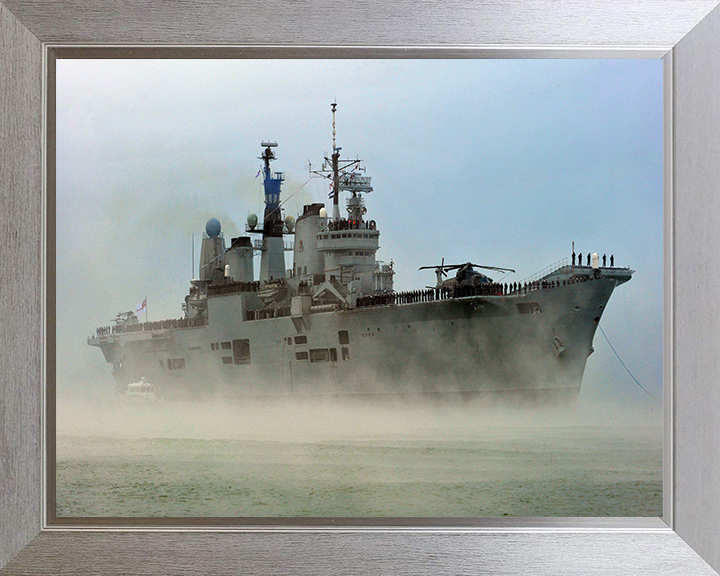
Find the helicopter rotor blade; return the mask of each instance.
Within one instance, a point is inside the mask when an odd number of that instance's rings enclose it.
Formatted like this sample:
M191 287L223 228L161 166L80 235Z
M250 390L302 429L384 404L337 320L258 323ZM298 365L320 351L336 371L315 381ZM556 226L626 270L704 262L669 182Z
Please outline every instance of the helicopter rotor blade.
M466 265L467 264L460 264L458 265L425 266L418 268L418 270L427 269L443 270L444 271L456 269Z
M479 268L496 271L515 272L514 269L499 267L480 265L468 262L462 264L448 265L444 265L444 257L440 266L423 266L417 269L419 270L428 269L434 269L436 273L440 272L444 275L447 276L447 271L454 270L468 266L474 268Z
M468 264L472 267L477 268L481 268L490 270L499 271L515 272L515 270L513 269L498 267L479 265L471 263L466 263Z

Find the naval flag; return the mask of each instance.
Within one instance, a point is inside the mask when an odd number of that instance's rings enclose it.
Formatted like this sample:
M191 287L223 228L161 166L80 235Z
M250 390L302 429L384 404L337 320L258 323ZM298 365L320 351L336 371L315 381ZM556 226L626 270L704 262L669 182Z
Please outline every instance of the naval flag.
M145 296L145 298L141 304L137 306L136 310L138 315L146 313L147 302L147 298Z

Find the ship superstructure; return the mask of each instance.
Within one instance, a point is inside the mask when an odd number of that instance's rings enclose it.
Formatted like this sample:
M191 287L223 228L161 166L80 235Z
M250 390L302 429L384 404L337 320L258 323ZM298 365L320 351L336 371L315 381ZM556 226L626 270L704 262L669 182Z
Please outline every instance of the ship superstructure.
M561 261L538 277L525 282L497 283L477 269L507 272L511 269L469 263L435 266L436 286L409 292L394 291L394 264L379 263L380 232L374 220L369 219L364 197L374 190L360 160L342 159L336 140L335 117L337 108L333 102L333 151L311 175L329 180L332 199L331 215L322 202L305 205L297 220L291 215L283 218L281 196L284 173L271 171L277 142L262 142L264 209L262 220L250 213L245 233L226 245L219 220L208 220L201 248L198 277L192 280L180 319L141 323L131 312L120 314L112 327L98 328L87 344L101 348L120 390L143 377L155 384L155 391L165 397L224 393L243 396L513 392L572 396L578 393L597 324L614 288L632 278L632 269L601 266L597 257L587 264ZM253 254L260 251L260 273L255 277ZM293 250L292 268L285 267L285 251ZM340 195L346 195L345 213L340 212ZM284 237L295 237L291 245Z

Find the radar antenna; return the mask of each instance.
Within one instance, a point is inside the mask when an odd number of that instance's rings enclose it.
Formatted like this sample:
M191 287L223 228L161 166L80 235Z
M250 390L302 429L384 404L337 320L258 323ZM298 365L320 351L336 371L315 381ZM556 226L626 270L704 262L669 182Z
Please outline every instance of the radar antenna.
M278 146L277 142L263 141L261 143L261 147L265 148L262 154L259 158L264 161L266 170L266 174L269 174L270 168L270 162L276 158L272 149L273 148Z

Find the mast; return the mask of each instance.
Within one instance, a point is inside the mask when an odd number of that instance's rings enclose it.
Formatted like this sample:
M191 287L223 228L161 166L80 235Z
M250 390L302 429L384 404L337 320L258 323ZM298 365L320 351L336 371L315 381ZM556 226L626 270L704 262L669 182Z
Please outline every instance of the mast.
M265 207L262 228L262 235L263 239L261 259L260 281L263 282L285 278L285 267L283 233L283 222L280 204L281 185L285 178L284 174L280 172L271 173L270 162L276 158L272 148L277 147L277 142L265 142L260 143L264 150L260 158L264 162L263 173L264 177L263 182L265 201Z
M310 163L309 170L311 177L317 176L330 180L331 191L330 195L333 201L333 209L331 221L338 222L343 219L340 214L339 199L341 191L351 192L352 197L348 199L348 216L344 217L354 221L362 221L362 217L366 212L361 194L372 192L371 177L361 175L366 169L360 166L361 160L358 158L354 159L341 159L340 155L342 148L336 145L336 118L337 102L332 102L331 109L333 117L332 130L332 137L333 153L329 158L326 152L322 166L319 170L314 170Z
M272 149L277 146L277 142L262 142L261 145L264 149L260 159L264 161L263 173L264 177L263 181L265 200L265 206L263 224L263 238L272 237L278 237L282 238L283 230L282 225L283 223L280 208L280 193L281 183L284 179L284 174L278 172L273 175L271 172L270 162L276 158Z
M336 147L336 121L335 116L337 105L336 101L331 104L331 108L333 119L332 129L333 143L332 165L333 179L333 220L337 222L340 218L339 203L340 180L339 171L339 161L341 148Z

